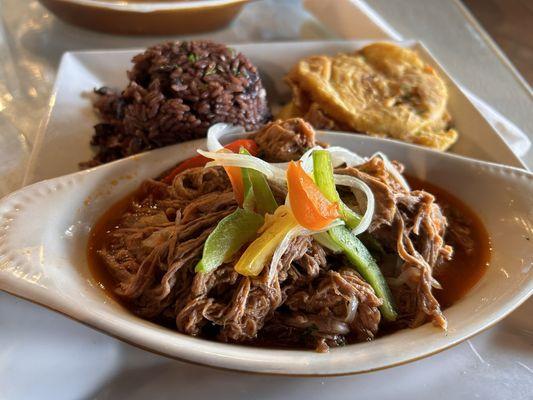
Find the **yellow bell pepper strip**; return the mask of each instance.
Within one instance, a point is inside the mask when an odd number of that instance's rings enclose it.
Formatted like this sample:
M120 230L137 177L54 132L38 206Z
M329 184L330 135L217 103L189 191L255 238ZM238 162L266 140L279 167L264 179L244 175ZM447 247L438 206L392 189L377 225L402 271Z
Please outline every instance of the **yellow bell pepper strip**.
M256 237L258 231L264 223L264 218L258 214L239 208L236 211L222 219L208 237L204 245L202 258L195 268L196 272L206 273L210 272L231 258L242 246Z
M258 276L261 272L266 264L269 262L277 247L281 242L290 230L298 226L298 222L288 207L283 205L276 209L274 214L265 224L264 229L260 236L251 243L239 259L235 266L235 270L240 274L247 276Z
M332 202L337 202L339 205L339 211L340 217L350 229L353 229L360 224L361 218L358 214L342 202L336 188L333 178L333 167L331 161L331 157L329 152L325 150L317 150L312 153L314 169L313 173L316 184L327 199Z
M250 168L242 168L242 173L244 189L244 200L243 207L254 210L262 215L269 214L273 214L278 207L278 205L274 197L267 180L264 175L260 172ZM251 155L247 149L241 147L240 154Z
M397 317L392 296L389 288L377 264L371 254L364 245L349 229L344 226L337 226L328 230L328 233L333 242L337 244L350 262L363 277L373 288L377 296L383 300L383 305L379 308L385 319L393 322ZM334 182L333 171L330 155L327 151L318 150L313 153L314 175L317 186L330 201L339 201L341 217L352 230L357 225L355 216L360 220L359 216L342 203ZM356 224L351 227L350 224Z
M288 192L291 208L298 223L305 228L312 230L318 230L322 229L339 217L338 208L338 204L330 201L325 197L309 175L305 171L302 167L300 162L297 163L290 161L287 171L287 176Z

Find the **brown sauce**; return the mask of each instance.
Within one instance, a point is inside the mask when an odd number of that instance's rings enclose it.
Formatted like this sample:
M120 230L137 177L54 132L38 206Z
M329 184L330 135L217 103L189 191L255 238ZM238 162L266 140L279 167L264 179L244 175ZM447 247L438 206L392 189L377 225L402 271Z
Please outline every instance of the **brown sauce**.
M89 237L87 251L87 256L89 269L94 279L100 287L119 302L127 306L126 302L115 294L114 289L116 285L111 275L110 275L104 262L97 251L105 247L107 240L107 235L112 231L120 227L120 219L126 211L131 210L137 199L141 198L143 194L140 188L111 206L98 220L91 230Z
M434 195L438 204L443 208L450 224L456 223L455 219L461 219L462 224L469 229L473 245L471 251L467 251L465 247L453 242L449 235L445 235L445 241L454 247L454 253L451 260L443 262L435 268L434 275L441 285L443 289L434 291L436 297L443 309L448 307L465 295L480 279L486 271L490 258L491 247L489 236L482 222L473 210L452 194L433 184L416 178L407 176L408 181L412 189L422 189Z
M476 284L486 271L491 251L489 236L480 219L470 208L455 196L433 184L411 177L406 177L413 189L424 189L435 196L438 204L445 210L452 210L457 219L461 220L463 225L469 228L473 246L471 251L466 251L464 247L450 241L448 234L445 240L454 247L454 254L451 260L442 262L435 270L435 276L442 286L442 290L435 289L434 293L443 308L447 308L462 297ZM128 210L132 208L134 203L144 195L143 191L138 190L111 206L99 219L91 231L88 244L87 253L89 268L97 284L111 296L126 307L129 307L125 301L114 294L115 284L97 250L105 247L106 237L110 232L118 227L121 216Z

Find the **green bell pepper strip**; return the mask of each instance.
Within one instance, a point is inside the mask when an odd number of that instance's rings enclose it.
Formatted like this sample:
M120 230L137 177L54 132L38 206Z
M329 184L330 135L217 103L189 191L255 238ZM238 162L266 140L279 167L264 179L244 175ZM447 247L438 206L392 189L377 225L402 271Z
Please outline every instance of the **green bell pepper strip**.
M206 273L210 272L228 260L245 244L255 239L257 232L264 222L264 218L260 215L248 210L238 208L236 211L222 219L208 237L204 245L202 258L195 268L196 272Z
M334 242L328 232L321 232L313 235L313 239L317 241L321 246L326 248L333 252L334 254L338 254L343 252L342 247L338 246L336 242Z
M394 302L389 288L376 262L364 244L344 226L338 226L327 230L330 237L341 249L350 262L372 287L378 297L382 298L383 304L380 309L385 319L393 321L397 318L397 314L394 308ZM349 228L352 229L356 227L360 221L360 217L342 202L336 188L333 175L333 169L329 152L322 150L313 151L314 174L314 178L317 185L325 196L331 201L339 202L339 214Z
M267 214L265 213L273 214L278 207L278 205L269 186L266 178L261 172L248 168L242 168L242 172L244 188L244 200L243 207L246 209L255 210L262 215ZM241 148L240 153L241 154L251 155L245 148Z
M315 182L326 198L331 201L339 203L339 214L348 227L352 229L359 225L361 218L359 215L342 202L336 188L333 178L333 169L329 152L325 150L316 150L312 153L314 169L314 178Z
M344 226L337 226L330 229L328 232L333 241L341 248L350 262L367 282L371 285L378 297L382 299L383 303L380 307L380 311L385 319L393 322L397 317L391 292L377 264L370 253L360 240L354 235Z
M255 211L257 208L257 200L254 191L253 185L250 174L251 169L245 168L241 168L241 172L243 183L243 209L250 211ZM241 154L246 154L242 150L244 150L242 147L241 150Z

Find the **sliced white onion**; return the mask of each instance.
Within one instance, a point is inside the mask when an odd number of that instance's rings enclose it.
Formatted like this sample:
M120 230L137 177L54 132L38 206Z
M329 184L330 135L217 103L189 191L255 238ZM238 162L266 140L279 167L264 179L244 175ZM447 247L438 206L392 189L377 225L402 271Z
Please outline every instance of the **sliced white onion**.
M344 320L345 323L350 324L352 323L356 316L356 315L358 308L359 303L357 297L351 297L351 298L347 305L347 311L348 311L345 319Z
M374 212L375 204L375 199L373 193L368 185L359 179L349 175L342 175L334 174L335 185L349 186L357 199L357 194L356 189L362 191L366 196L366 205L365 212L358 226L353 229L352 232L355 236L367 230L371 223ZM359 199L358 202L362 208L364 205L359 202Z
M271 261L270 266L268 278L268 283L271 284L277 271L277 267L283 255L286 251L292 239L299 236L310 235L325 232L335 226L344 225L344 221L337 219L326 226L322 229L316 231L307 229L299 225L288 231L287 233L275 250Z
M371 157L380 157L384 162L385 167L388 171L393 177L406 191L410 191L411 190L409 185L405 179L391 162L387 156L383 153L381 152L377 152Z
M345 148L337 146L332 146L326 149L331 154L333 167L335 168L345 163L348 167L352 167L363 163L367 160L356 153L349 150Z
M340 146L332 146L326 149L326 150L330 152L332 157L332 163L334 168L339 166L345 163L349 167L357 166L367 161L368 159L358 155L358 154ZM384 162L385 168L389 171L394 178L405 190L410 191L410 187L405 179L396 168L385 154L381 152L377 152L369 158L380 157Z
M277 271L277 267L283 255L286 251L293 237L301 235L304 230L304 228L300 226L296 226L296 227L288 231L287 233L278 246L273 254L268 275L268 285L270 285L276 275Z
M399 276L395 278L391 277L388 277L387 280L388 283L393 286L400 286L406 284L412 286L420 279L420 270L415 267L409 267L402 271ZM431 286L436 289L442 289L442 285L433 277L431 277Z
M207 134L207 146L208 150L214 152L219 150L223 148L223 146L220 142L221 138L226 135L244 133L245 129L241 126L237 126L225 123L218 123L209 127Z
M434 288L439 289L443 289L442 285L433 277L432 278L431 286Z
M420 274L420 270L414 267L407 267L396 277L388 277L387 280L388 283L393 286L400 286L406 284L408 285L413 282L418 281Z
M288 168L289 162L280 162L278 163L269 163L272 165L280 169L286 170Z
M302 164L302 168L309 174L312 175L314 170L314 167L312 153L316 150L320 150L324 149L320 146L314 146L314 147L308 150L301 156L300 160Z
M269 163L259 158L250 155L221 152L212 152L201 150L197 150L197 152L207 158L214 159L205 166L229 166L253 169L262 173L269 179L276 180L285 180L286 173L283 169L276 167Z
M353 152L345 148L337 146L333 146L326 148L319 146L315 146L304 153L300 159L303 169L312 175L314 168L313 164L312 153L317 150L324 150L328 151L331 155L331 157L333 168L335 168L345 163L348 167L359 165L365 162L365 158L364 158Z

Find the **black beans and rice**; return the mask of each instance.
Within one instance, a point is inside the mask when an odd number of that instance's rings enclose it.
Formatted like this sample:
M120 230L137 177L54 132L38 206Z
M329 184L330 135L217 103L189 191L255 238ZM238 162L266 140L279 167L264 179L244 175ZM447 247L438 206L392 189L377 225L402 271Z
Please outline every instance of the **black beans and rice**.
M256 67L242 54L224 45L208 41L191 41L187 42L172 42L156 45L137 55L132 59L133 67L128 73L129 85L121 92L105 87L96 90L97 97L94 106L102 122L96 125L91 144L96 147L96 154L92 160L82 163L82 167L91 167L151 149L206 136L207 128L216 123L225 122L243 126L248 130L255 130L270 118L266 98L266 94Z

